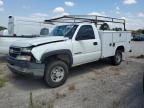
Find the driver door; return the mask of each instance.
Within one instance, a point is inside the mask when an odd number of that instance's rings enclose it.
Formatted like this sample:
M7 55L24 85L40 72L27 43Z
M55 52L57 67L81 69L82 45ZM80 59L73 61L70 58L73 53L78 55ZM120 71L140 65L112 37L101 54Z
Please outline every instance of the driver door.
M80 27L74 41L73 42L73 61L74 65L78 65L90 62L95 61L99 59L101 53L100 52L100 43L99 39L94 38L96 37L92 26L90 25L84 25Z

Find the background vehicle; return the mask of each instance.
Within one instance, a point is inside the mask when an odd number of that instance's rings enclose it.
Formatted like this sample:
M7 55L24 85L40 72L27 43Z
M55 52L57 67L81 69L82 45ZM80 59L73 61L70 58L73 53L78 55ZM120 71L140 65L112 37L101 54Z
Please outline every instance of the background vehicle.
M133 37L133 41L144 41L144 34L140 34L142 35L136 36Z
M17 41L11 45L9 52L8 66L13 73L18 74L30 74L36 76L40 76L44 77L46 84L51 87L57 87L65 83L68 76L69 68L101 59L109 57L114 65L119 65L122 61L122 53L132 50L131 49L130 43L131 39L131 34L129 31L125 31L125 20L121 19L107 17L97 16L64 16L58 18L47 20L43 23L64 23L62 24L56 26L51 33L49 37L41 37L29 40L25 40L24 42ZM123 31L112 31L109 26L106 22L117 23L123 24L124 28ZM95 18L88 18L93 17ZM100 19L103 18L103 20ZM100 25L100 27L97 26ZM100 28L100 30L97 29Z
M30 39L42 36L48 36L49 31L47 27L43 26L42 25L41 22L29 21L25 21L17 20L15 21L13 16L9 16L8 27L9 28L0 32L0 54L8 54L10 45L16 41L16 40L20 41L24 41L26 39ZM39 26L40 24L41 26Z

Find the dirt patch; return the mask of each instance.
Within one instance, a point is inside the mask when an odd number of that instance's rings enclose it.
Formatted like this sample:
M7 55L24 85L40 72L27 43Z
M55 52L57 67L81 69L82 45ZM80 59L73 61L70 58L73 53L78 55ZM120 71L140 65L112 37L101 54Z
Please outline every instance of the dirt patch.
M72 84L67 88L71 91L77 90L76 89L76 88L74 84Z
M56 99L58 99L66 97L66 94L64 93L58 93L57 91L56 95L55 93Z
M137 56L130 56L129 58L141 59L144 59L144 55L141 55Z
M33 94L34 93L30 92L29 97L29 101L28 108L44 108L42 107L47 108L54 108L54 100L49 100L48 103L45 99L45 101L35 101L34 96L33 98ZM59 94L57 94L59 97L60 99L61 95Z
M113 71L117 71L118 72L122 70L122 69L123 68L114 66L112 67L108 70Z
M144 59L144 55L140 55L140 56L135 57L139 59Z

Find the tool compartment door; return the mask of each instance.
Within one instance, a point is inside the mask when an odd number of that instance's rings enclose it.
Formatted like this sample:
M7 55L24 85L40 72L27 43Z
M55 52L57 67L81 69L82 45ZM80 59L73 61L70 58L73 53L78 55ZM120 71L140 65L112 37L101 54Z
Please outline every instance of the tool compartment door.
M112 32L104 31L100 31L99 34L100 34L101 42L101 47L102 53L101 54L101 58L104 58L109 57L114 55L113 41L113 36Z
M126 33L124 32L113 32L113 42L117 43L120 42L125 42L127 40Z

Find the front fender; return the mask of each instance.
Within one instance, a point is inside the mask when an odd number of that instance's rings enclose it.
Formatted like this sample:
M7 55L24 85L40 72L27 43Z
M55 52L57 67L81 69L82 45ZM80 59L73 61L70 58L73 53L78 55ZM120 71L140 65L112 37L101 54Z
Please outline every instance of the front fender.
M60 49L62 50L57 50L49 52L44 53L41 58L41 62L44 63L45 59L51 56L60 54L64 54L68 55L70 62L70 67L73 63L73 59L71 51L67 49Z

